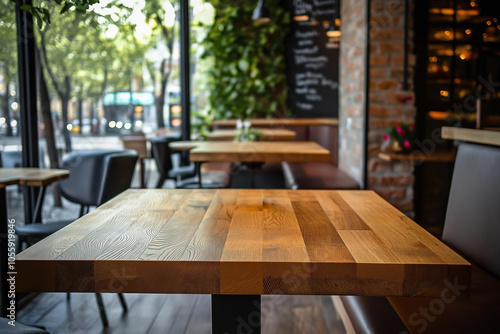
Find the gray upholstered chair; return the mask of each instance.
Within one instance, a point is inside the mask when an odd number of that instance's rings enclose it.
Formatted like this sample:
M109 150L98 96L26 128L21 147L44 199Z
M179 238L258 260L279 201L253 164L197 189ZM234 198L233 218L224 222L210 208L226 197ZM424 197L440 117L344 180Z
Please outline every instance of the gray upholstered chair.
M428 321L422 316L409 317L422 308L429 307L430 303L437 303L431 298L390 298L391 302L411 331L430 333L500 333L500 198L500 177L498 172L500 167L500 147L465 143L461 143L457 154L443 232L442 240L472 264L470 296L465 297L465 292L458 290L445 296L444 311L439 314L431 314L433 321Z
M70 201L81 205L80 217L87 213L90 207L102 204L130 187L137 159L137 152L130 150L123 151L94 151L73 153L64 160L61 167L70 171L70 177L60 182L61 195ZM29 245L42 239L73 222L72 220L53 223L41 224L31 224L15 228L18 236L18 243L21 250L23 244ZM103 324L107 326L108 322L101 295L96 294L101 317ZM123 295L118 294L122 306L125 312L127 308Z

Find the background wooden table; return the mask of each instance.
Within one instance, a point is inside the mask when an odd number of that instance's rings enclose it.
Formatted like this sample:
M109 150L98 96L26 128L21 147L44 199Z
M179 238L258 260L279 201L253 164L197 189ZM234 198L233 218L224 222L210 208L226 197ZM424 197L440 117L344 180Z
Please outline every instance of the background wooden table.
M0 250L0 262L1 266L0 273L0 291L1 297L0 299L1 315L5 317L9 298L7 294L7 272L12 270L8 269L8 250L9 248L8 241L13 241L8 239L8 217L7 208L6 187L10 185L19 185L33 187L41 187L42 189L38 196L38 198L34 212L33 219L34 222L39 215L41 219L41 208L43 201L45 186L55 181L69 177L69 173L67 170L53 169L46 170L37 168L0 168Z
M286 129L276 129L256 128L252 129L257 130L262 133L262 140L268 141L275 140L294 140L297 135L294 131ZM208 133L206 137L210 140L233 140L239 131L232 129L219 129Z
M285 141L257 142L242 142L216 141L214 142L199 142L190 152L190 160L197 162L211 161L242 162L279 162L283 161L296 162L309 162L313 161L320 162L328 162L330 152L315 142Z
M67 170L55 169L24 168L0 168L0 188L10 185L15 184L27 186L42 187L55 181L69 177L69 173Z

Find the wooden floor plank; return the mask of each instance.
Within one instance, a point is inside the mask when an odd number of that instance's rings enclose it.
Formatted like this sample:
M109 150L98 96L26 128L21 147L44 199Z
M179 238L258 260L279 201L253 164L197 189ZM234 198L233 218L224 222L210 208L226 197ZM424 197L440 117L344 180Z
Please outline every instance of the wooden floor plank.
M87 333L100 331L102 325L96 301L95 294L91 293L76 293L71 295L70 301L64 303L68 311L66 316L62 316L63 320L60 325L51 332L53 334L80 333ZM119 317L114 314L118 312L117 304L113 304L113 299L103 293L103 302L109 319L113 320ZM111 322L112 326L115 322ZM113 296L115 300L117 298Z
M323 332L327 332L328 330L326 324L323 319L321 314L322 310L319 306L307 306L305 307L298 307L293 310L294 318L294 333L299 334L303 334Z
M200 295L198 300L194 307L194 311L186 329L185 334L211 333L211 295Z
M37 323L43 315L44 313L48 312L54 308L60 303L62 302L63 294L59 293L45 293L43 298L36 297L27 305L23 309L19 310L17 315L21 318L28 323Z
M343 323L341 318L336 309L333 303L331 296L321 296L322 309L323 313L323 317L327 326L329 333L345 333L346 331Z
M168 302L165 303L154 323L150 328L147 333L150 334L177 333L183 333L187 326L190 315L200 295L172 295Z

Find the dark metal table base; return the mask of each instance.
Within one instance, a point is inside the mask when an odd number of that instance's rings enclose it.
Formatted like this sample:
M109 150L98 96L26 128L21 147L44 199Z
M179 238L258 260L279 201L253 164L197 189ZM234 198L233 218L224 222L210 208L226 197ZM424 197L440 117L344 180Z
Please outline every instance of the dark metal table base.
M212 334L237 334L241 333L256 334L261 334L261 295L212 295Z

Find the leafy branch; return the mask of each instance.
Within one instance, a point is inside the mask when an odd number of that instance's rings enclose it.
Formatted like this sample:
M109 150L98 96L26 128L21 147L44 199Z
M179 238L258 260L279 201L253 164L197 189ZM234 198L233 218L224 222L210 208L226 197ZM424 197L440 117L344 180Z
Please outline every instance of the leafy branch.
M73 8L74 8L76 12L83 13L87 12L91 5L98 3L101 0L49 0L54 3L61 7L60 12L61 14L66 12ZM35 19L40 29L43 27L43 23L51 24L51 17L49 9L45 7L40 6L36 6L32 4L23 3L20 7L20 9L25 11L31 13ZM14 4L16 3L16 0L9 0Z

